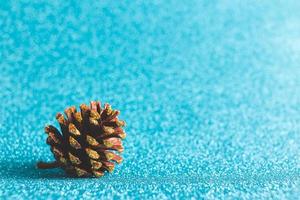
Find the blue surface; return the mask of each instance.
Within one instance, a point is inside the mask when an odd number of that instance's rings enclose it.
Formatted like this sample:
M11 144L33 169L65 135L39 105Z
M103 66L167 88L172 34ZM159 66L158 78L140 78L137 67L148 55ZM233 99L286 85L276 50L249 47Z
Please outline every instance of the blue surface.
M176 198L237 199L297 199L300 194L300 113L300 1L239 1L235 0L207 1L112 1L40 1L11 1L1 0L0 7L0 136L0 197L13 199L64 198L70 199L79 198L144 198L157 199ZM48 123L55 123L55 114L70 105L75 105L95 99L111 103L113 107L121 110L121 118L127 121L124 157L124 163L117 166L115 172L100 179L78 179L66 178L61 170L41 171L34 168L37 160L53 160L49 147L45 143L46 136L43 131L43 126Z

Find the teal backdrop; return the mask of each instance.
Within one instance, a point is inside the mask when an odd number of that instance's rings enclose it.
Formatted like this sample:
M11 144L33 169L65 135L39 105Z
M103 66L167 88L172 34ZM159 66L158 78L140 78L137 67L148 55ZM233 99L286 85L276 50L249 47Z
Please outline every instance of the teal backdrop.
M299 199L300 193L300 3L296 0L266 0L262 1L238 0L134 1L130 0L118 1L87 1L0 0L0 199L208 199ZM91 100L99 100L104 103L109 102L115 108L121 110L121 118L127 121L124 157L124 162L116 167L114 173L105 175L102 179L78 179L66 177L60 169L41 171L34 167L38 160L50 161L54 158L45 142L46 138L43 129L45 124L56 124L55 114L72 105L78 106Z

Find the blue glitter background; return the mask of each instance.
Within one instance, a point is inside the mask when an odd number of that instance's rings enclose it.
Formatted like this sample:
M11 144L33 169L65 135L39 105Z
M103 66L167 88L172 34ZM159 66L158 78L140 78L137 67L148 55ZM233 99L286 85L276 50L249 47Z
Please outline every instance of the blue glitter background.
M58 1L23 0L19 1L0 0L0 153L0 197L6 199L81 199L119 199L137 198L158 199L201 199L297 199L300 194L300 113L300 1L284 0L250 1L246 0L170 1ZM121 118L127 121L124 160L113 173L99 179L68 179L60 169L41 171L34 168L37 160L53 160L49 147L45 143L44 124L55 123L55 114L62 111L68 106L89 103L90 99L108 102L121 111Z

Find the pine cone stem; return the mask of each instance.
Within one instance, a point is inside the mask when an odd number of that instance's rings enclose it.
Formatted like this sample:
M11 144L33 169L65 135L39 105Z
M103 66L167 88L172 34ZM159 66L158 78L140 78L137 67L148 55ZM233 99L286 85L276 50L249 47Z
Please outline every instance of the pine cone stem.
M37 163L37 167L40 169L48 169L57 168L61 166L59 163L60 162L55 161L51 162L43 162L41 161Z

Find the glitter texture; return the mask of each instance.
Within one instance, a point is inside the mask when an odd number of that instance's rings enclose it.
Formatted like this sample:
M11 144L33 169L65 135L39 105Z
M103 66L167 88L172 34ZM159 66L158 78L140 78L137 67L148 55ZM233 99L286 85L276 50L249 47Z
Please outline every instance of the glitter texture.
M277 1L270 0L260 1L219 0L200 1L196 0L182 1L80 1L4 1L0 3L0 161L0 197L14 199L60 198L67 199L81 198L88 199L134 198L163 199L201 198L212 199L297 199L300 194L300 77L300 2L295 0ZM124 160L113 173L98 179L79 179L67 178L61 169L41 171L34 167L38 160L52 161L53 156L45 142L44 125L50 124L58 125L53 116L67 107L96 99L107 102L122 111L119 117L127 121Z

